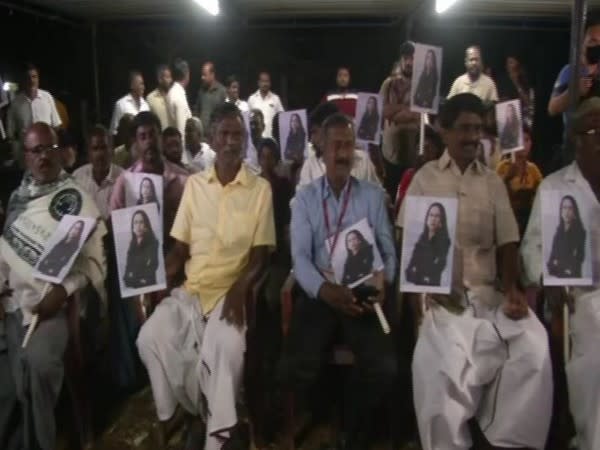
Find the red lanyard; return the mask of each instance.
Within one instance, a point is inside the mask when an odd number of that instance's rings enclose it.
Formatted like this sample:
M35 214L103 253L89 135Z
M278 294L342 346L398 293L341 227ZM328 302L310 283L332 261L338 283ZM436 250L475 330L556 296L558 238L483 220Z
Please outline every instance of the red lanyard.
M347 210L348 205L351 191L351 183L349 182L347 191L344 196L342 207L338 220L335 233L333 237L333 242L331 242L331 235L330 224L326 199L323 199L323 212L327 235L327 241L330 245L330 252L329 250L330 260L336 247L337 243L339 237L341 224Z

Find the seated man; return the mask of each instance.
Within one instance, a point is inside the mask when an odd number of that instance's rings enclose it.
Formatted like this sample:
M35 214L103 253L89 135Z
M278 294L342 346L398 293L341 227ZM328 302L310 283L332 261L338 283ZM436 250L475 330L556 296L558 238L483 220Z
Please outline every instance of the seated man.
M323 141L322 126L325 120L332 115L339 113L339 108L333 103L330 102L326 103L322 103L313 110L310 116L310 139L309 150L312 146L313 151L309 151L309 157L303 162L297 187L297 191L325 174L325 164L323 160ZM354 154L354 159L352 163L352 176L360 180L366 180L380 185L381 183L376 174L375 167L371 161L368 153L359 149L355 149Z
M484 109L481 100L473 94L457 94L447 101L440 114L441 131L448 149L438 161L429 162L416 173L406 196L458 197L458 207L452 292L450 297L427 298L429 306L420 329L412 365L415 407L423 450L456 449L471 449L473 442L466 423L474 417L486 439L495 448L519 448L544 449L552 408L552 377L547 335L542 325L528 307L523 293L518 285L519 265L517 246L519 239L517 224L511 209L506 189L499 177L476 159L483 120ZM404 203L398 216L397 225L401 228L409 215ZM501 293L496 288L497 275L501 276ZM497 259L501 264L499 272L496 268Z
M171 290L171 296L162 301L141 330L137 342L140 356L148 371L159 420L164 427L179 406L195 416L202 415L206 423L206 450L221 449L223 444L234 436L237 422L236 405L241 381L245 347L245 306L254 285L263 273L268 261L269 248L276 246L271 190L267 181L251 174L242 162L246 134L241 113L234 104L226 103L217 107L211 117L211 146L216 152L215 166L188 179L171 233L175 243L166 260L167 277L171 287L175 275L185 266L186 278L185 286Z
M201 120L196 117L191 117L186 121L185 128L185 148L182 155L182 162L186 165L191 168L193 172L198 172L211 167L214 163L215 153L207 143L203 142L203 133Z
M62 170L56 135L49 125L37 122L26 131L24 139L26 171L21 185L12 195L8 206L6 224L0 242L0 284L3 290L0 305L0 444L3 449L34 449L55 450L56 430L54 411L63 380L63 358L68 338L67 320L64 308L70 296L90 283L101 297L105 297L104 284L106 269L102 239L106 229L93 199ZM44 247L65 213L98 219L98 223L62 284L49 284L32 277L32 270L42 253ZM22 343L33 314L38 314L40 321L25 349Z
M600 449L600 436L598 422L600 415L600 362L597 350L600 345L600 313L597 306L600 296L598 281L598 258L600 254L599 218L600 180L600 157L597 138L600 127L600 99L595 97L586 100L579 106L571 122L571 131L575 136L575 161L568 166L548 176L541 184L534 202L532 213L521 247L525 273L528 283L538 285L541 280L543 266L546 262L542 250L542 237L541 192L548 190L577 192L593 206L590 234L592 245L592 261L594 285L589 287L579 287L573 290L574 304L574 313L571 318L572 356L566 367L571 411L577 432L578 448L582 450ZM544 288L544 296L546 300L566 300L561 287ZM561 312L562 304L552 306L559 306Z
M322 128L323 156L326 173L299 191L292 206L291 232L293 269L300 288L296 299L286 350L282 360L281 375L283 383L294 390L298 399L305 398L308 389L313 385L326 358L336 331L341 328L344 341L349 345L356 358L356 369L353 386L347 402L346 425L350 433L344 448L362 450L368 448L368 427L373 409L381 404L383 397L390 390L396 375L396 363L391 336L384 334L370 305L358 303L350 289L333 281L331 257L325 241L330 237L331 246L344 245L342 239L336 242L341 231L363 219L368 220L384 263L383 273L374 274L381 281L376 301L383 302L385 289L383 278L389 284L393 283L397 265L392 230L385 203L385 193L381 187L351 176L352 165L355 158L355 135L352 120L340 114L334 114L325 121Z
M163 155L166 160L188 171L189 171L188 167L182 161L183 148L182 137L179 131L174 127L166 127L162 133L162 145Z

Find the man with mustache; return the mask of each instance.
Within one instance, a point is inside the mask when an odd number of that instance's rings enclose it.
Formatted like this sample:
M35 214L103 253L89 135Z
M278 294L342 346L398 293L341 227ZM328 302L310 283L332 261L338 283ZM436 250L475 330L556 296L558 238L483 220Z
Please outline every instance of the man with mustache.
M243 162L243 146L247 139L242 114L234 104L224 103L214 109L210 124L211 147L216 151L215 165L188 178L171 234L176 243L166 259L167 280L172 294L163 300L141 330L137 341L140 357L148 370L159 421L158 447L165 448L164 440L179 407L195 417L190 435L197 435L200 429L199 417L203 417L206 423L205 450L234 449L233 445L240 437L236 407L243 370L247 320L245 307L255 283L259 280L267 266L269 251L276 245L271 188L267 181L251 173ZM182 287L174 285L176 276L185 266L186 280ZM186 448L200 449L198 442L190 442Z
M465 54L465 63L466 73L460 76L454 81L448 94L448 98L461 93L471 93L477 96L483 101L487 101L498 102L497 88L494 82L490 77L483 73L483 64L480 47L475 45L467 48Z
M104 286L106 268L103 241L106 230L99 211L93 200L61 167L56 135L47 123L38 122L29 127L24 135L24 154L27 170L19 187L12 193L7 210L7 217L0 243L0 353L0 444L4 450L31 449L52 450L56 448L56 428L54 411L62 385L64 372L63 358L68 338L67 318L65 308L72 295L90 284L102 300L107 301ZM34 278L32 273L50 236L54 233L65 213L98 219L96 227L87 240L69 272L60 284L50 284ZM33 314L37 314L40 321L25 349L21 346Z
M600 386L598 349L600 344L600 313L597 306L600 296L597 258L600 253L600 226L599 202L600 197L600 98L594 97L582 102L572 119L570 132L574 135L575 153L575 161L566 167L548 176L541 184L535 199L531 216L521 247L521 251L527 282L533 285L539 285L545 260L542 250L542 233L541 194L544 190L577 193L593 208L586 208L586 213L591 212L589 233L591 234L594 286L574 289L572 298L567 298L563 288L544 288L544 296L560 315L563 304L566 300L574 310L571 320L572 346L572 356L566 368L571 410L577 432L578 449L589 450L600 448L600 435L598 431L598 419L600 415Z
M355 130L351 119L338 113L329 117L322 126L323 156L326 173L298 191L292 206L291 236L293 268L298 287L287 345L281 365L281 377L284 384L295 393L295 399L305 399L326 360L327 351L337 330L342 330L344 342L349 345L356 358L355 377L350 390L345 394L347 435L342 444L343 449L363 450L369 447L369 435L372 413L389 391L396 376L396 363L391 336L383 333L370 304L357 302L352 290L335 281L330 254L337 245L345 246L342 231L366 218L372 229L384 266L383 272L374 273L380 291L374 301L384 302L386 287L393 283L397 267L396 255L391 226L386 207L385 194L381 187L351 176L355 155Z
M467 92L450 98L439 113L443 139L448 148L439 160L429 162L416 173L406 196L458 197L454 271L452 275L452 295L427 299L428 309L421 325L412 365L415 406L422 446L426 450L479 448L490 444L496 449L505 447L543 449L549 427L552 408L552 373L546 332L534 313L528 309L522 288L519 284L518 229L503 181L476 158L483 125L484 108L480 98ZM467 422L474 418L482 432L473 436L482 435L489 443L473 442ZM402 229L409 213L402 205L396 225Z

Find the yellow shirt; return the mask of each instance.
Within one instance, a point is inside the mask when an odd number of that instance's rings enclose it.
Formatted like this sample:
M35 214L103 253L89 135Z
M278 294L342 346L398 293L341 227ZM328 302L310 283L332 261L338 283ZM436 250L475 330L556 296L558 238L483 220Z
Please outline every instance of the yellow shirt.
M514 208L517 209L531 208L533 201L533 195L528 203L524 204L518 197L513 198L516 193L520 191L531 191L535 192L542 181L543 177L537 166L533 163L527 162L525 174L523 177L519 176L514 177L508 182L509 194ZM503 180L508 173L512 163L510 159L504 159L497 167L497 173Z
M224 187L218 179L214 168L198 173L188 178L171 233L172 237L190 246L190 258L185 265L186 277L185 289L191 294L199 297L203 313L208 314L225 295L245 268L251 248L259 246L275 247L276 241L271 188L267 181L251 173L243 164L235 179Z

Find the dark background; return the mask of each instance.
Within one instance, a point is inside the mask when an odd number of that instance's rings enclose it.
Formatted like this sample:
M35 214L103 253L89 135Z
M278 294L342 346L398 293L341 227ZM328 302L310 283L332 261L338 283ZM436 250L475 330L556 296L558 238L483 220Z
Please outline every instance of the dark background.
M185 19L175 20L100 22L97 26L97 42L100 103L98 117L94 97L94 87L91 26L80 22L69 24L10 10L0 6L0 37L3 50L0 57L0 76L6 80L17 80L20 64L31 60L40 67L42 86L68 105L73 132L77 133L84 123L101 122L108 125L114 102L128 91L127 71L133 69L141 70L145 77L147 94L155 87L154 67L159 63L170 62L176 57L187 59L191 65L192 81L188 89L190 105L194 104L199 86L201 64L208 59L214 61L220 81L234 73L240 78L243 99L255 91L257 71L265 68L272 73L273 87L288 108L312 108L333 85L337 66L343 63L351 68L353 88L377 92L397 57L398 46L410 35L411 40L444 47L442 92L446 94L453 79L464 72L464 48L477 42L482 48L485 63L497 78L504 73L504 60L507 54L518 52L536 90L536 126L534 132L534 159L545 167L552 157L552 147L561 141L561 120L547 117L546 108L551 89L558 72L568 59L569 19L551 21L507 20L481 18L468 20L421 17L410 23L406 20L358 19L331 21L324 20L264 21L237 23L226 20L214 22Z

